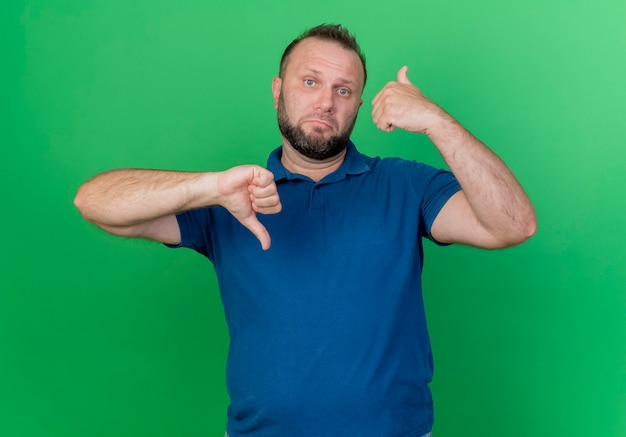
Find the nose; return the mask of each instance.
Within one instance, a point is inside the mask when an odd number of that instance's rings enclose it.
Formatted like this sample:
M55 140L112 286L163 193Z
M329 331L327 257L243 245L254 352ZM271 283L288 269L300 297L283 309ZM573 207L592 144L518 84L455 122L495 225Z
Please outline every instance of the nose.
M334 106L334 97L333 90L325 88L319 91L315 105L315 109L327 113L332 113Z

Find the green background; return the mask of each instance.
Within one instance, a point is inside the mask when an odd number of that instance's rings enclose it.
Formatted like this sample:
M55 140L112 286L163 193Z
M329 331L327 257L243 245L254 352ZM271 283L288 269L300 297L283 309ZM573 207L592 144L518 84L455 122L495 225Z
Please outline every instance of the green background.
M438 166L443 164L429 140L398 131L388 135L375 129L370 116L372 96L407 63L411 80L504 158L525 186L537 209L540 231L526 245L504 251L491 252L456 246L441 249L427 242L424 285L435 360L436 436L626 436L626 238L623 230L626 210L626 110L626 1L409 1L379 2L320 0L315 2L207 1L4 1L0 7L0 142L3 246L0 281L0 436L223 436L228 399L224 385L227 333L211 263L189 250L169 250L154 243L112 237L82 220L71 201L78 186L95 173L114 167L142 167L190 170L220 170L239 163L265 163L267 153L280 143L269 87L283 49L302 29L323 22L341 22L355 32L368 57L370 78L353 140L367 154L413 158Z

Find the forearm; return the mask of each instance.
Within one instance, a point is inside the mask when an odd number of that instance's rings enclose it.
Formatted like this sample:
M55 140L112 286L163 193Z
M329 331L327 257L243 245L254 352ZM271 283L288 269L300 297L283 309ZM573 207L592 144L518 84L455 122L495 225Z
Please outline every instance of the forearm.
M81 186L78 191L74 202L81 213L87 220L102 227L128 227L169 215L212 204L216 195L213 173L201 173L135 169L118 169L99 174Z
M518 244L534 234L536 227L536 219L534 209L528 197L515 176L509 168L498 156L451 117L444 113L427 133L460 183L472 211L483 228L504 246Z

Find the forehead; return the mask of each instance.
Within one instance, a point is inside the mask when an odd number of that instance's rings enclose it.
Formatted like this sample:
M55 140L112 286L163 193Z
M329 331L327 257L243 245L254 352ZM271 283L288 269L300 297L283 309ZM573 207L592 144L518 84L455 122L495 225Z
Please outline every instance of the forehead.
M358 83L363 84L364 78L364 73L362 63L357 53L342 46L338 43L313 37L302 40L298 43L289 54L285 68L285 74L301 72L303 70L310 69L319 71L325 74L339 74L355 79Z

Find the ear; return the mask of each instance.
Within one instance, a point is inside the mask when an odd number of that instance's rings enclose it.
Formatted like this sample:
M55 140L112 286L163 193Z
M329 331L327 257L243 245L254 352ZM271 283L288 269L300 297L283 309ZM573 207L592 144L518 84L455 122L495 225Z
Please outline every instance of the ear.
M272 91L274 103L274 108L277 109L278 107L278 103L282 85L282 79L279 77L274 77L272 81Z

